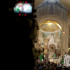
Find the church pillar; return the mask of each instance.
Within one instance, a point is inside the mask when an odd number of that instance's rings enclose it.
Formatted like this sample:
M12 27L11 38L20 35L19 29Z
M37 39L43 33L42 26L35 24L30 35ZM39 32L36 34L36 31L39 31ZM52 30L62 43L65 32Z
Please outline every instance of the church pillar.
M70 19L68 19L68 48L70 48Z
M62 25L63 24L62 28L62 32L61 43L62 44L61 51L62 51L61 54L64 55L65 49L65 23L63 21Z
M65 31L66 29L65 33L66 31L66 52L68 52L68 23L66 21L65 26L66 26Z
M68 52L68 26L67 22L63 22L63 26L62 35L62 53L64 56L65 52Z

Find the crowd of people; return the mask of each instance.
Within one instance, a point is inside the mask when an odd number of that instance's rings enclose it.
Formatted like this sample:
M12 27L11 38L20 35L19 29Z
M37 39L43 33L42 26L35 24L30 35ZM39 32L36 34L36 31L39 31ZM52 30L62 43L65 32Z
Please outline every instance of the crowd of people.
M70 51L67 55L66 53L64 57L62 57L62 58L60 62L61 63L57 63L51 62L47 59L45 59L43 53L40 54L39 58L35 61L35 65L34 70L70 70L70 53L69 55Z
M51 62L47 61L49 62L38 62L36 61L35 65L34 70L70 70L70 67L66 67L60 66L55 63Z

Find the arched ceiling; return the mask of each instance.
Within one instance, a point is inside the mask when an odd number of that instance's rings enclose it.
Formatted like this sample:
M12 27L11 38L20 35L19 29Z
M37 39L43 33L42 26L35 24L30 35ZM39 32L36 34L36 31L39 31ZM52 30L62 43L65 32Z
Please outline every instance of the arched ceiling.
M48 21L44 22L39 25L40 29L42 29L44 31L49 32L53 32L59 30L59 29L62 30L61 26L57 23L53 21Z
M60 2L68 8L68 15L70 18L70 0L60 0ZM35 7L36 7L44 1L45 0L35 0Z

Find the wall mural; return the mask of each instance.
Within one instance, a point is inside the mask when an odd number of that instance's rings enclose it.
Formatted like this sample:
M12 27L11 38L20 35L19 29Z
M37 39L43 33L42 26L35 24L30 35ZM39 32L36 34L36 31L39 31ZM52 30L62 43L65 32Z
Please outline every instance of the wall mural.
M43 51L45 55L46 58L48 53L49 56L47 57L51 58L54 53L58 54L60 52L56 52L57 49L60 50L61 44L61 30L59 28L57 31L53 32L46 32L40 29L39 31L38 44L37 49L39 47L41 52L42 51Z

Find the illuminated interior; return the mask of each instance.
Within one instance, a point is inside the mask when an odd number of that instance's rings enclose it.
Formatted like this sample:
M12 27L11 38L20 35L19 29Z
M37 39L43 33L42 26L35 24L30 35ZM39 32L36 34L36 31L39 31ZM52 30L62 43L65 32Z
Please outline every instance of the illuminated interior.
M53 57L52 56L57 52L55 52L58 48L57 55L58 53L61 54L61 48L60 50L61 46L61 33L62 29L60 25L54 21L44 21L46 22L42 22L39 26L39 30L38 39L38 43L37 44L39 45L35 46L38 50L40 47L40 51L43 51L46 59L47 56L45 55L48 55L48 58L50 62L55 62L56 64L56 61L53 61ZM41 49L44 48L44 51Z

